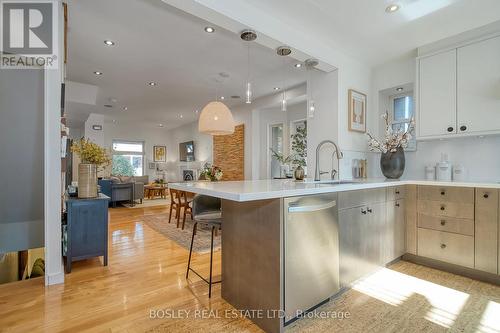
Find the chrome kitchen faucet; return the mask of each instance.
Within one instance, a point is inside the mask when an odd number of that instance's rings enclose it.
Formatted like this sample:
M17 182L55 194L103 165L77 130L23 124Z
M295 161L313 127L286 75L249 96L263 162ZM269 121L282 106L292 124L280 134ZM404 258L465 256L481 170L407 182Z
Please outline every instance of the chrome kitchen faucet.
M335 150L334 154L332 154L332 166L331 177L332 181L334 179L336 174L338 174L340 164L339 160L343 158L343 154L340 150L336 143L330 140L325 140L321 142L317 145L316 152L315 172L315 176L314 180L319 182L321 174L329 173L320 171L319 162L319 156L320 150L324 144L330 143L334 146ZM337 160L337 168L336 171L333 167L333 159L336 154Z

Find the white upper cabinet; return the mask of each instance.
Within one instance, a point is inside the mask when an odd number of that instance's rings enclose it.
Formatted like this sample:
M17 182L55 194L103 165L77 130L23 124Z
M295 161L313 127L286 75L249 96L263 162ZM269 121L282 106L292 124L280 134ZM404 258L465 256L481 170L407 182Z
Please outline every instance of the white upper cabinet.
M418 58L418 85L417 139L427 139L476 135L500 134L500 36L473 42L444 52Z
M458 48L457 53L457 128L459 133L481 133L486 134L493 131L498 132L500 129L500 37L496 37L466 46Z
M419 110L417 120L417 136L422 137L442 136L456 133L456 49L449 51L426 57L419 59Z

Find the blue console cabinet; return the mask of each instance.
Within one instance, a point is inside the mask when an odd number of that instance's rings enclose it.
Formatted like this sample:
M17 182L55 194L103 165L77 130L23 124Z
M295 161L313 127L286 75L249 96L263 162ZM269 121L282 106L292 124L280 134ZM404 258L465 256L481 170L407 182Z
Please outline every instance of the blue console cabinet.
M63 229L63 254L66 258L66 273L70 273L72 262L98 256L103 256L104 266L107 266L108 258L108 205L110 198L101 193L97 198L88 199L70 198L66 199L67 222Z

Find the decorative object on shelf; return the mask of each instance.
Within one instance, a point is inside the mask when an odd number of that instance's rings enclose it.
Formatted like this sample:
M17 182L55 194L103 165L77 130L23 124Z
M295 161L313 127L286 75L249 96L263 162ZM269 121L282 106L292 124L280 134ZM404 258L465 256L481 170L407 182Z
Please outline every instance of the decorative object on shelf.
M385 112L382 116L385 122L385 139L382 143L376 139L369 133L367 133L369 139L368 144L371 151L379 150L382 154L380 164L382 172L386 178L397 179L401 177L404 171L405 165L405 161L404 148L406 148L411 138L411 133L414 128L414 119L411 120L406 131L403 131L400 127L398 130L394 131L391 124L389 123L388 112Z
M349 109L348 107L349 115L349 130L359 132L366 133L366 117L367 95L349 88L348 93Z
M166 146L154 146L153 149L153 161L156 162L166 162Z
M154 162L149 162L148 164L148 168L151 170L155 170L156 168L156 163Z
M299 165L295 168L294 172L294 176L296 180L303 180L305 176L305 172L303 167L300 165Z
M212 165L209 163L205 163L203 169L200 174L204 179L212 181L219 181L221 180L223 176L223 172L221 168L217 166Z
M76 153L80 158L81 162L78 169L78 198L92 198L97 197L98 193L97 188L97 167L108 165L110 163L110 159L105 148L103 148L87 139L83 138L74 142L71 148L72 152Z

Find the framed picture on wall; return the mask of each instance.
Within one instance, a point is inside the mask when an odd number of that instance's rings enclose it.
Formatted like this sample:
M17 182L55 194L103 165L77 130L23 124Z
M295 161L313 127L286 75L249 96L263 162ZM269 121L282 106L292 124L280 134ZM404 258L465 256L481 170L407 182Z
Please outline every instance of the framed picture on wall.
M148 167L150 170L155 170L156 168L156 163L154 162L149 162Z
M359 132L366 133L366 119L367 99L366 95L353 89L349 89L348 93L349 109L348 107L349 117L349 130Z
M153 161L156 162L166 162L166 146L154 146L153 149Z

